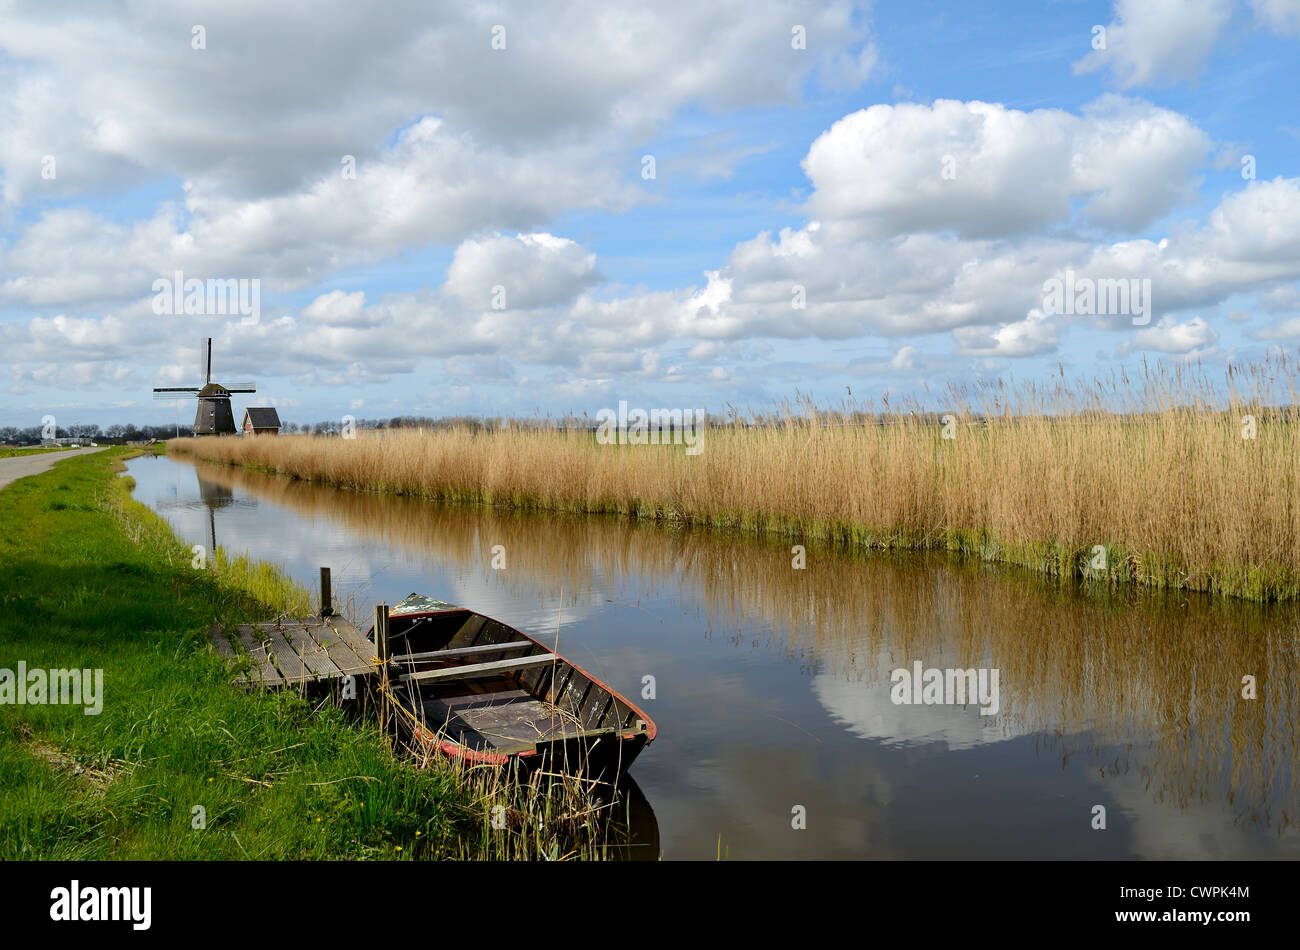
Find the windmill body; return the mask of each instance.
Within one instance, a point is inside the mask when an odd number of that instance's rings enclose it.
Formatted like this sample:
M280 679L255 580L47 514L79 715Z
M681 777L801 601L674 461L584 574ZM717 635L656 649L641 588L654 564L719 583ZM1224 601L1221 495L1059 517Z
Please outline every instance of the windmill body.
M154 394L188 393L195 394L197 399L197 410L193 428L194 436L235 434L236 430L231 401L232 393L256 393L255 388L239 389L229 389L211 380L211 337L207 341L207 368L206 381L203 387L182 387L154 388ZM172 398L164 395L160 398Z
M208 383L197 394L197 410L194 425L194 435L233 434L237 431L234 422L230 391L218 384Z

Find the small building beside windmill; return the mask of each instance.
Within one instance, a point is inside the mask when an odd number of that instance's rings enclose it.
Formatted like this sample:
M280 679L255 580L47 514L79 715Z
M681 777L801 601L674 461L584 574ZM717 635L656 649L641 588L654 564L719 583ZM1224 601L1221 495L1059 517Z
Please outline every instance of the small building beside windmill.
M242 424L242 431L245 436L268 434L277 435L281 427L277 410L271 407L248 407L245 412Z

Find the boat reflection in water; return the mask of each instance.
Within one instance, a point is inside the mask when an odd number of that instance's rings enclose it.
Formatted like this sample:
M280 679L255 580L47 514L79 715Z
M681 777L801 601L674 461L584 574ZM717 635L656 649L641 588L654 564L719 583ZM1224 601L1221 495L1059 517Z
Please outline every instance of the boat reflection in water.
M807 569L792 568L790 547L712 532L669 530L616 518L563 517L431 504L412 499L350 492L218 466L199 465L202 479L268 506L258 517L271 535L307 534L328 522L332 536L314 535L290 571L309 582L323 550L366 550L352 577L369 595L422 589L500 618L536 637L565 638L565 653L647 707L662 731L635 769L664 825L665 857L713 857L719 844L744 857L1233 857L1300 858L1297 726L1300 721L1300 613L1295 606L1264 606L1178 594L1085 587L935 554L848 556L807 544ZM891 670L924 667L999 670L1000 700L997 715L981 716L977 705L896 705L891 699ZM1088 820L1096 803L1108 806L1112 834L1093 833ZM807 806L808 830L792 835L789 815L794 804ZM258 557L257 526L245 524L240 539ZM492 549L508 552L508 570L493 570ZM1242 696L1246 676L1255 678L1258 699Z
M624 773L619 781L616 794L607 798L612 798L610 809L611 821L601 853L605 859L619 861L657 861L661 855L660 831L655 813L649 801L631 773Z

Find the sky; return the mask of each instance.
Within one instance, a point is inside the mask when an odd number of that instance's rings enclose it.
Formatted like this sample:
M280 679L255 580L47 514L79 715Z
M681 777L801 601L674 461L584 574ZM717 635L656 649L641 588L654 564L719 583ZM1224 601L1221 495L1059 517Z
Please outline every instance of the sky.
M472 4L295 2L0 2L0 425L189 421L194 407L153 400L151 387L202 384L201 340L213 337L214 380L258 387L235 405L275 405L289 422L420 415L524 416L595 413L616 406L766 410L801 396L823 403L942 392L951 384L1102 376L1156 360L1198 362L1209 374L1300 346L1300 0L1145 0L970 3L747 0Z

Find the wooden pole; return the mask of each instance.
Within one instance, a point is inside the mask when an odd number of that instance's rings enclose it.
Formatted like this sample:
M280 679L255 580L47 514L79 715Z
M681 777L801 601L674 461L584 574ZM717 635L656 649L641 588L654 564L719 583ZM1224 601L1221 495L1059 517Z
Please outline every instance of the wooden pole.
M385 602L375 607L374 629L376 650L380 668L380 676L382 687L379 703L381 729L386 730L388 725L388 712L387 705L388 701L389 663L390 656L388 638L388 607Z
M387 665L391 657L388 639L389 620L388 615L389 608L385 603L375 607L375 641L377 653L385 681L387 680Z
M325 618L333 615L331 583L331 572L329 567L321 566L320 571L320 617Z

